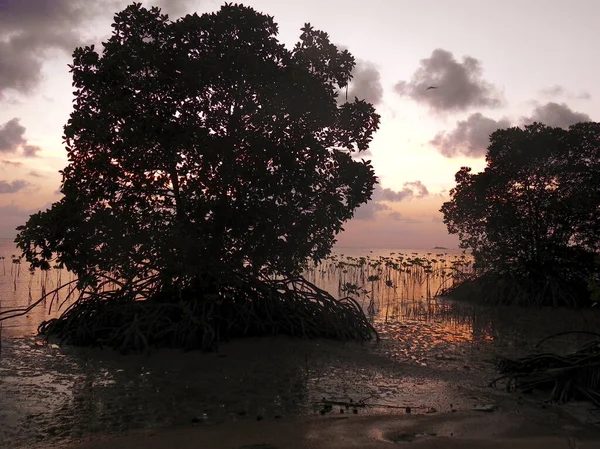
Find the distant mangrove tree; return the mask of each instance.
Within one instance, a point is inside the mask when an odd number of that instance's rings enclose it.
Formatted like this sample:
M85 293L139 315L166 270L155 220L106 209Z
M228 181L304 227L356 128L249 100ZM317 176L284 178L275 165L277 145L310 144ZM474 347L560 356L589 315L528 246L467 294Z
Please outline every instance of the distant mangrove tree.
M491 136L486 158L487 166L481 173L471 173L470 167L463 167L456 175L456 187L450 191L451 200L443 204L442 210L449 232L458 235L462 248L471 250L474 258L474 277L454 289L455 294L472 295L488 301L526 304L582 306L598 300L600 264L598 258L600 247L600 123L588 122L573 125L568 129L548 127L540 123L496 131Z

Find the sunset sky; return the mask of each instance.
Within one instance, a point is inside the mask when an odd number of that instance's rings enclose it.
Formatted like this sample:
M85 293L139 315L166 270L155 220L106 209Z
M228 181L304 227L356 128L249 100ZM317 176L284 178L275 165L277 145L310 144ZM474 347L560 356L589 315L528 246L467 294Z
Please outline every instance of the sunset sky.
M496 129L539 121L563 128L579 121L600 120L600 33L597 23L600 13L599 0L530 0L494 2L475 0L372 0L367 2L350 0L250 0L241 3L273 16L280 27L280 39L290 48L296 42L305 21L329 34L333 42L350 50L358 61L349 95L372 101L383 118L369 154L380 181L372 201L359 209L338 239L340 246L419 248L438 246L457 247L457 239L447 234L439 209L454 184L454 174L464 164L481 171L489 134ZM67 163L62 143L62 128L71 112L72 90L68 66L75 46L97 44L109 36L113 14L131 2L118 0L0 0L0 237L14 237L16 226L24 223L29 215L59 199L60 171ZM160 6L174 19L186 13L216 11L223 2L208 0L158 0L141 2L147 6ZM432 84L439 88L426 90Z

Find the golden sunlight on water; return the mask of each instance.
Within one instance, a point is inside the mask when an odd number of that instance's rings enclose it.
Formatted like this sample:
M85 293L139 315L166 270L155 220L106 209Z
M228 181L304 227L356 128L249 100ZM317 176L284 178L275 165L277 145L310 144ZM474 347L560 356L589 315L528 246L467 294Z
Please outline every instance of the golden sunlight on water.
M382 334L391 339L403 339L409 325L419 324L419 340L428 334L427 338L434 346L442 341L472 341L493 338L485 328L474 329L471 316L456 316L452 302L440 296L446 288L450 287L457 276L470 272L472 265L471 257L461 252L392 251L387 253L383 250L359 253L339 250L318 265L309 267L307 277L319 287L340 298L348 296L354 298L361 307L373 320Z
M42 321L56 317L63 311L68 304L62 304L66 290L60 292L56 295L48 295L46 299L30 310L25 311L45 295L65 283L73 280L72 275L65 270L53 269L43 273L39 270L30 272L27 262L19 258L20 254L11 239L0 239L0 317L17 315L10 319L0 322L2 326L2 336L6 338L16 338L36 334L38 326ZM17 313L6 314L11 310L18 310Z

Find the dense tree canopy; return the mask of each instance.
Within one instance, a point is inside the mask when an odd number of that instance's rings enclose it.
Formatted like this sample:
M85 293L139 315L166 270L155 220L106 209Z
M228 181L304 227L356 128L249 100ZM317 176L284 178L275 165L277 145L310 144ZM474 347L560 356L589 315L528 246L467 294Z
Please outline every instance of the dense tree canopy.
M225 273L243 269L258 273L297 273L306 259L322 259L330 250L337 234L359 205L369 200L376 180L370 161L358 160L355 155L367 149L380 120L371 104L358 100L337 106L336 95L350 80L355 61L348 51L338 51L326 34L305 24L297 46L288 50L276 39L278 28L272 18L245 6L226 4L216 13L188 15L173 22L157 8L147 9L135 3L114 16L113 33L100 55L93 47L77 48L71 68L75 90L74 108L64 132L69 162L63 172L62 199L49 210L32 216L16 239L30 262L43 267L53 256L83 278L107 272L123 279L160 271L163 283L184 283L209 273Z
M551 281L571 286L573 292L579 287L584 291L583 285L594 275L594 257L600 250L600 123L589 122L573 125L569 129L553 128L537 123L521 128L498 130L492 134L486 158L487 166L483 172L474 174L469 167L463 167L456 175L456 187L450 191L451 199L441 207L449 232L458 235L463 248L472 250L479 274L509 274L519 279L528 279L541 290Z

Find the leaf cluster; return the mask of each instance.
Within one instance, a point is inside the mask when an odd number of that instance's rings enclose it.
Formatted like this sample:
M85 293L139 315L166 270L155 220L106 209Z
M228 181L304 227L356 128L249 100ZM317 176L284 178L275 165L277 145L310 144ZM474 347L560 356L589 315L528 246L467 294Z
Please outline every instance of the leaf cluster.
M194 279L240 269L273 274L299 272L307 259L319 260L328 254L345 221L351 218L356 208L370 199L376 180L371 163L355 156L367 149L380 120L371 104L357 100L337 106L336 93L349 82L355 62L349 51L339 51L325 33L305 24L298 43L291 51L277 40L278 27L273 18L241 5L225 4L218 12L188 15L173 22L157 8L147 9L135 3L115 15L112 34L99 53L93 46L75 49L71 69L74 91L73 111L63 133L70 163L62 172L62 199L46 211L34 215L20 228L17 243L34 266L47 267L53 257L84 278L106 272L125 279L160 272L165 284L184 284Z
M600 123L589 122L575 124L568 129L554 128L538 123L521 128L511 128L494 132L490 138L490 144L486 157L487 165L483 172L473 174L468 166L456 173L456 187L450 191L451 199L441 207L449 232L457 234L463 248L472 250L477 270L481 273L511 274L536 279L542 283L550 278L562 280L566 283L580 283L594 275L594 255L600 251L600 129Z

